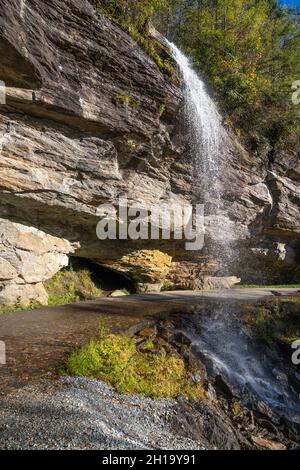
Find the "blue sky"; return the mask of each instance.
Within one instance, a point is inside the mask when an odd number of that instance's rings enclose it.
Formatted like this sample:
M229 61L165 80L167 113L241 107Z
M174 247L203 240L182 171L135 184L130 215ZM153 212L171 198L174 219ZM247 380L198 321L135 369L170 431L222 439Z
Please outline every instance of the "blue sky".
M300 7L300 0L281 0L281 2L283 5L287 5L288 6L293 7L297 6Z

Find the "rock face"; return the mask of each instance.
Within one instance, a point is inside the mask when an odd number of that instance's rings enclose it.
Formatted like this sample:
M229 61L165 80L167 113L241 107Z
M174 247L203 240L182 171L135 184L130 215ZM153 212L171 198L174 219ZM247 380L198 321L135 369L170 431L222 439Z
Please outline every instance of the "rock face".
M43 286L42 282L50 278L63 267L68 265L68 254L72 253L74 250L70 243L66 240L49 235L35 228L15 223L4 219L0 219L0 230L1 234L0 247L0 304L9 304L18 303L22 305L28 305L32 300L36 300L43 304L47 304L48 300L48 296Z
M165 202L179 204L193 201L193 162L186 151L180 111L182 107L181 82L176 74L171 78L163 75L155 63L128 34L103 15L91 0L59 0L0 0L0 48L3 58L0 65L0 79L6 83L6 103L0 106L0 213L6 232L10 223L12 234L8 242L0 240L0 303L15 302L24 295L46 301L46 297L40 284L67 263L67 255L72 254L95 261L130 277L141 290L158 290L170 272L176 279L176 287L193 287L201 274L217 276L215 260L209 260L204 252L188 254L180 241L99 240L96 235L98 205L106 203L117 205L119 197L127 197L129 201L143 206ZM231 217L240 227L241 238L253 240L245 246L245 256L265 262L265 258L278 260L268 243L280 243L287 255L291 277L297 260L300 236L299 209L299 159L284 156L284 164L278 156L269 173L262 161L248 155L233 138L232 153L226 176ZM45 248L32 244L29 248L19 247L16 241L26 233L45 239ZM190 276L180 271L183 263ZM287 259L282 260L282 253L280 261L285 268ZM251 248L262 250L254 255ZM31 293L39 289L37 296Z

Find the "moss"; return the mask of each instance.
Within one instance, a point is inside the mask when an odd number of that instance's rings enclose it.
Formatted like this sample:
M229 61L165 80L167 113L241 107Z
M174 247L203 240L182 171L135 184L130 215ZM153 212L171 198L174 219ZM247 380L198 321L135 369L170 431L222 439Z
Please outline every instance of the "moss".
M99 339L91 341L88 345L73 353L68 359L66 366L66 373L75 376L85 376L103 380L111 385L120 393L131 394L137 394L154 398L174 398L182 395L187 397L200 398L203 392L201 384L195 384L186 368L183 359L168 353L162 348L158 351L151 351L153 344L150 340L141 351L137 349L139 339L122 335L106 334L101 332Z
M76 271L66 269L59 272L50 280L44 283L44 284L49 296L49 306L63 305L84 300L89 300L97 298L102 295L102 290L97 287L91 278L91 274L88 270L84 269Z
M247 322L251 327L253 329L256 336L272 343L277 342L290 347L292 342L300 338L300 297L292 297L281 299L257 308L254 312L252 311L247 317Z
M130 96L127 92L123 92L118 94L118 98L122 100L125 105L129 106L131 104L132 100L131 94Z
M161 103L158 109L158 117L161 118L163 117L166 111L166 105L162 103L162 105Z

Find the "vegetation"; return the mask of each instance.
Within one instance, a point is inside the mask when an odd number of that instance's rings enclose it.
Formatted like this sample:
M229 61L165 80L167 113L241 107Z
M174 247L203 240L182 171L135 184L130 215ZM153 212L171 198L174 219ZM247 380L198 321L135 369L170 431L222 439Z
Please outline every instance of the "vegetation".
M182 46L194 59L195 65L214 88L228 117L229 122L251 150L272 160L274 153L287 149L295 154L300 143L296 137L300 135L299 110L292 102L292 84L300 77L300 62L299 58L300 44L300 11L288 9L276 0L205 0L197 1L175 0L169 2L172 6L171 16L166 16L164 30L172 34L176 43Z
M288 151L295 154L298 150L300 132L299 107L292 104L292 84L300 78L300 14L298 9L289 9L276 0L98 0L98 4L136 39L149 53L163 72L172 75L172 66L164 47L148 35L150 21L164 34L169 37L193 57L195 66L212 87L226 114L228 123L243 140L250 150L272 161L276 152Z
M248 315L247 321L254 328L254 332L260 337L270 342L277 342L286 345L290 348L292 342L300 338L300 297L292 297L278 300L272 304L266 304L260 307L254 312Z
M75 302L94 299L102 295L102 290L98 287L97 287L92 279L90 271L83 269L74 272L72 269L64 269L56 274L51 280L44 283L46 289L49 295L49 305L51 306L69 304Z
M6 305L0 306L0 314L7 314L24 311L27 310L33 310L42 306L41 305L39 302L35 301L30 301L32 302L28 305L21 305L23 304L17 305Z
M150 338L142 346L138 338L120 335L108 334L102 330L98 338L71 355L68 359L65 372L73 376L81 376L92 377L103 380L116 388L119 392L129 394L137 394L154 398L174 398L181 395L196 398L202 395L202 385L194 383L181 358L166 351L163 347L158 350L153 350L154 345Z
M172 66L168 50L159 41L149 34L149 29L150 23L158 12L163 13L170 12L170 5L168 0L97 0L97 3L108 16L114 20L132 36L148 53L156 63L162 73L166 74L171 79L174 74L174 67Z
M163 285L161 289L162 292L167 291L175 290L174 289L174 284L169 280L165 280Z
M94 282L90 271L86 269L73 270L71 267L58 272L51 280L45 282L44 285L49 296L49 306L57 306L64 305L83 300L91 300L102 296L103 292ZM33 310L42 306L38 301L33 301L28 305L10 305L0 306L0 314L5 314L28 310Z
M159 108L158 109L158 117L161 119L164 115L166 111L166 105L164 104L160 104Z

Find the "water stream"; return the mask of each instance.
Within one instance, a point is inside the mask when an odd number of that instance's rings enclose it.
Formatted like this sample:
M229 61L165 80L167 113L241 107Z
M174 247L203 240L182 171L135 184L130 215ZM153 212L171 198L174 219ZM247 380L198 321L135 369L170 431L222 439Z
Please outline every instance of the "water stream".
M189 146L192 153L197 171L195 175L195 182L199 187L199 195L205 204L213 199L217 210L220 206L222 190L220 185L219 170L219 164L220 156L225 139L225 131L222 125L222 119L213 101L208 94L204 83L193 69L189 59L173 44L169 42L169 47L182 75L184 83L185 119L189 136Z
M196 314L189 324L187 332L193 343L214 365L214 369L224 374L233 385L239 388L242 395L249 395L263 401L276 412L300 423L300 412L299 401L284 381L284 374L276 368L280 360L276 353L267 349L263 350L250 339L243 331L239 322L238 309L233 309L225 303L204 319ZM184 83L185 115L189 144L197 172L195 176L195 183L199 189L198 197L200 201L210 205L210 212L206 220L215 224L214 232L221 235L217 241L218 249L210 247L210 254L224 267L229 257L238 257L238 253L234 251L230 243L234 238L234 224L230 223L222 204L223 189L220 179L222 153L227 144L226 132L222 124L222 119L202 80L194 70L188 58L173 43L168 43L183 78ZM211 204L213 200L213 214L211 210Z

